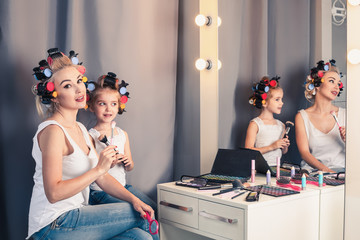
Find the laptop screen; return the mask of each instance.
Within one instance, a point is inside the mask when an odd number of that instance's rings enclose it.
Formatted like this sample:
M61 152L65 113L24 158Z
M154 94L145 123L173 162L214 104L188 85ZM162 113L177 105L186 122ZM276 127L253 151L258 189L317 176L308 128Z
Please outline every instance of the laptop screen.
M276 176L276 172L270 167L269 166L267 162L259 151L245 148L238 148L240 149L247 150L250 158L255 160L255 168L257 173L259 173L266 174L267 170L270 170L272 176Z
M232 176L241 177L249 177L251 174L251 160L254 159L252 150L242 148L240 149L218 149L216 157L212 167L211 174L220 175Z

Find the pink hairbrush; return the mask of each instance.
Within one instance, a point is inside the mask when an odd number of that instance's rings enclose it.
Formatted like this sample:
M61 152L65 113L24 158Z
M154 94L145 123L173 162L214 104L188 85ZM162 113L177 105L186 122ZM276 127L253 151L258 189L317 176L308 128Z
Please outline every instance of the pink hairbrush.
M341 128L340 124L339 123L338 119L335 113L335 111L332 111L330 112L331 114L334 118L339 128Z
M302 189L298 186L295 186L290 183L290 178L283 177L279 177L281 178L277 179L276 184L279 186L286 188L290 188L296 191L300 191Z

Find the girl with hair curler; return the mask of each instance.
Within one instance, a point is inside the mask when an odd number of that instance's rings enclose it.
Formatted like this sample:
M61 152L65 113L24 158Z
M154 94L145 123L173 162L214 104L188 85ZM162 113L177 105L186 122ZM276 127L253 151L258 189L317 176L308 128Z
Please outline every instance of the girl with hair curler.
M315 169L325 172L343 171L345 167L345 145L346 133L344 125L346 113L345 109L333 105L332 101L336 99L340 94L343 89L343 85L340 79L342 75L335 65L335 60L331 60L325 64L324 61L319 61L316 67L312 68L305 82L305 96L307 100L314 104L310 107L299 111L295 118L295 129L297 145L302 158L302 167L311 171Z
M110 72L106 75L100 76L97 82L90 82L93 86L89 88L89 102L88 100L89 109L95 114L97 121L94 127L89 130L89 134L91 135L93 142L98 153L104 150L109 142L112 142L117 148L119 152L118 157L121 161L107 172L111 175L129 191L141 200L156 210L156 203L143 193L126 183L126 171L130 171L134 168L134 164L131 153L129 139L127 132L116 126L115 119L118 114L122 115L125 111L125 103L128 101L129 93L127 89L128 84L124 80L120 81L114 72ZM94 205L107 203L122 202L122 200L114 197L105 192L94 182L90 187L90 198L89 202Z
M276 166L276 159L286 153L290 144L288 137L284 137L285 129L284 124L280 121L274 118L273 114L280 114L283 104L283 91L278 81L281 77L268 78L270 77L264 76L259 83L254 84L253 89L254 95L250 96L249 103L257 108L261 109L261 112L259 116L251 120L248 126L245 143L245 148L248 148L260 151L270 166Z
M39 67L34 68L34 76L40 82L32 88L36 96L38 109L43 116L41 103L48 107L48 118L40 124L34 137L32 154L36 163L33 192L30 205L28 238L37 239L93 239L128 238L151 239L151 235L147 232L146 213L154 214L152 208L140 200L128 191L111 176L107 173L113 163L117 161L115 146L108 146L98 156L92 144L91 139L85 127L80 123L76 121L78 110L86 106L86 85L87 79L83 75L86 69L78 64L77 55L72 50L69 57L60 52L55 48L48 50L49 57L41 62ZM106 192L127 202L125 203L108 204L93 206L88 205L89 193L89 185L94 181Z

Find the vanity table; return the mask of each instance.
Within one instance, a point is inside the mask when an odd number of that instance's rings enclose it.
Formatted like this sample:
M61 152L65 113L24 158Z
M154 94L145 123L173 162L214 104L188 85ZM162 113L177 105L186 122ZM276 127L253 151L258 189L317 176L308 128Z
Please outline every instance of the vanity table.
M343 231L343 209L344 195L344 186L327 186L319 188L308 184L307 189L298 194L281 197L274 197L261 194L258 202L245 202L246 194L234 199L229 199L213 196L211 192L203 192L193 188L178 186L173 182L158 184L158 203L161 240L194 239L245 239L249 240L266 239L342 239ZM265 177L257 175L255 185L265 184ZM271 182L275 184L275 178Z
M338 240L344 238L343 234L344 224L344 201L345 197L344 190L344 185L334 186L325 186L320 188L316 186L308 184L307 188L315 189L319 191L319 204L320 208L319 221L319 240Z

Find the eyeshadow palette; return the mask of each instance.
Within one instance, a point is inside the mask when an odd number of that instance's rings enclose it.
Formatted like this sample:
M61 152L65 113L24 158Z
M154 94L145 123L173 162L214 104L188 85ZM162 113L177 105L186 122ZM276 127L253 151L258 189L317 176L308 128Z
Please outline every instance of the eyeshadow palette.
M258 186L253 186L245 188L247 190L256 192L260 190L260 187L262 187L261 192L261 194L263 194L275 197L287 196L288 195L301 193L298 191L296 191L279 187L266 185L256 185Z

